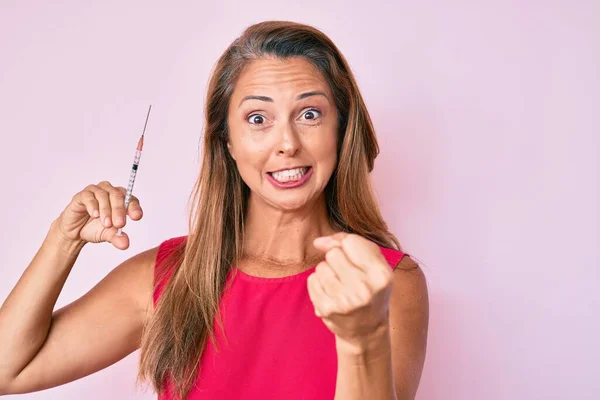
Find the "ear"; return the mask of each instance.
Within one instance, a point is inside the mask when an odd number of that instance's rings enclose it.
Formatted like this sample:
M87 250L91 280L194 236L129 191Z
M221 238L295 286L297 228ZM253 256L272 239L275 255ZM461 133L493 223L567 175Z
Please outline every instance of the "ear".
M236 160L234 154L231 144L228 140L227 142L227 147L230 154L233 159Z

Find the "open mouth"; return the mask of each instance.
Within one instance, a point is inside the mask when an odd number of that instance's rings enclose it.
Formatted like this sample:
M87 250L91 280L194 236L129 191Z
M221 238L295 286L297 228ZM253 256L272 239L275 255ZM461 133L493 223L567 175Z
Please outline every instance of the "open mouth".
M303 167L273 172L268 172L268 174L274 178L277 182L284 183L298 181L310 171L311 167L310 166Z

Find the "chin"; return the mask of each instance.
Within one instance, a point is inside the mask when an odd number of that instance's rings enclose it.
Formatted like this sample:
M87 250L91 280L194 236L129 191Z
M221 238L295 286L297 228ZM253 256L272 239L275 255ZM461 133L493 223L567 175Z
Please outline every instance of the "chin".
M288 212L298 210L311 209L316 206L316 197L311 193L293 193L289 191L282 193L270 193L265 196L261 196L266 203L275 209Z
M275 207L283 211L291 211L300 210L308 207L312 208L312 204L305 199L292 199L286 200L280 199L274 200L274 199L269 202Z

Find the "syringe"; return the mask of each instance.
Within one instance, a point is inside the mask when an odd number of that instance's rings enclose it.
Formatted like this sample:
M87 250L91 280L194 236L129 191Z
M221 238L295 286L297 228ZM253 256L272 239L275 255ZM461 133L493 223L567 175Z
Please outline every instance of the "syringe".
M125 204L126 216L127 214L128 206L130 202L131 197L140 159L142 151L145 131L152 106L150 105L144 126L142 135L138 142L131 172L126 193L124 206ZM119 228L116 234L118 236L122 236L122 230L123 229Z

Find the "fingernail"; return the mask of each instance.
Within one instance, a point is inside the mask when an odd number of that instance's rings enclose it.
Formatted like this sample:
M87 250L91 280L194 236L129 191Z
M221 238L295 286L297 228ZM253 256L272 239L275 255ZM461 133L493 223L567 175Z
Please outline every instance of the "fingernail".
M110 217L105 217L104 223L105 227L109 227L111 223L111 221Z
M116 217L115 219L115 223L119 225L123 225L125 221L124 220L122 217Z

